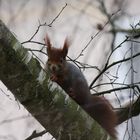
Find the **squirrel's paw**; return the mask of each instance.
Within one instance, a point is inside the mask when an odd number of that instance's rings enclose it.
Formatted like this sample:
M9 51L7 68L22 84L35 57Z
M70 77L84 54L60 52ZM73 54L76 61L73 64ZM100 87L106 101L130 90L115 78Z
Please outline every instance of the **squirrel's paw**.
M58 79L55 75L51 75L50 77L51 81L52 81L56 82Z
M69 91L69 96L74 99L76 98L76 97L72 88L70 88Z

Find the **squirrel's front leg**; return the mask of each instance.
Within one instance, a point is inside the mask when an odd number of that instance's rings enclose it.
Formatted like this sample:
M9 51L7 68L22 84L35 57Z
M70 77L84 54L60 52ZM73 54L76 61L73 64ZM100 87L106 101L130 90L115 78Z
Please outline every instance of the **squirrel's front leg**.
M52 73L50 76L51 81L55 82L59 85L61 86L63 82L62 78L58 77L60 76Z
M51 74L50 79L52 80L50 81L57 82L58 80L58 79L56 75L55 74Z
M71 98L75 99L76 97L75 93L74 92L73 88L70 88L68 93Z

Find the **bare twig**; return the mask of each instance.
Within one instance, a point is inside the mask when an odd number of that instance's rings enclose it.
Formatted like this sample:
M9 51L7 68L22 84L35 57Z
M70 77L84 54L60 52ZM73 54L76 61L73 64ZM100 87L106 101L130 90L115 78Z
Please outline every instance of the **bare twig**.
M103 95L103 94L107 94L112 92L115 92L116 91L126 90L126 89L134 89L134 88L137 88L139 92L140 91L139 87L137 85L130 85L130 86L129 85L124 87L119 87L119 88L113 88L114 89L106 90L106 91L102 91L97 93L97 94L93 94L93 95ZM140 93L140 92L139 93Z
M38 133L37 134L36 130L34 130L31 135L27 138L24 140L31 140L35 138L39 137L47 133L47 131L45 130Z
M29 39L29 40L23 42L20 44L32 43L41 45L45 46L45 43L43 43L35 41Z
M112 63L113 64L111 64L107 66L106 64L102 71L98 74L92 82L89 87L91 89L93 84L95 83L102 74L110 68L120 63L125 62L131 60L131 59L139 56L140 54L140 53L138 53L136 54L131 57L126 58Z
M28 51L34 52L36 52L34 51L39 52L47 56L48 56L47 53L46 53L41 50L32 49L28 49Z
M68 5L67 2L63 8L62 6L62 8L55 18L46 26L52 27L52 25L60 15L67 6Z
M125 108L121 109L120 108L117 112L118 118L118 124L120 124L125 121L134 116L136 116L140 114L140 106L139 108L140 104L140 97L139 97L136 102L132 105L128 104ZM129 115L130 107L131 109L131 115Z
M36 31L35 32L31 37L30 39L21 43L21 44L30 43L34 43L42 45L46 45L44 43L40 43L40 42L33 41L33 39L39 31L42 26L47 26L52 27L52 25L61 14L67 6L68 5L67 2L63 8L62 6L62 9L60 11L52 21L48 24L46 22L42 24L41 24L39 20L39 26L38 26Z
M75 59L76 61L79 57L83 56L83 53L88 47L95 38L103 31L106 26L106 24L107 26L109 22L110 24L111 18L112 18L121 10L118 10L118 11L114 13L109 17L107 22L103 25L101 30L98 31L95 35L91 36L90 40L88 42L84 48L83 48L79 54Z
M109 61L114 52L120 48L120 46L121 48L123 44L128 41L128 37L126 37L126 39L122 42L115 48L112 50L107 60L106 65L106 67L109 63Z

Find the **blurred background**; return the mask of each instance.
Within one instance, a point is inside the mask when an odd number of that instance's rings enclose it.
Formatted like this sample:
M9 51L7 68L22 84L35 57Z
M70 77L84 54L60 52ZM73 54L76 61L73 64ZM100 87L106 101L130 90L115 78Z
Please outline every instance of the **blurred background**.
M114 62L133 55L134 54L140 52L139 45L139 37L136 38L137 42L129 42L121 43L126 39L126 37L134 34L135 30L139 29L140 20L140 7L139 9L140 1L138 0L63 0L10 0L0 0L0 18L23 45L25 47L29 49L31 54L39 60L43 68L47 59L46 55L34 50L41 50L46 53L44 45L44 38L47 32L54 47L62 47L64 41L66 37L69 39L71 46L69 50L69 57L81 63L86 64L82 67L80 67L86 77L89 84L90 85L93 80L104 67L108 59L110 64ZM24 107L17 102L10 91L0 81L0 140L23 140L32 134L35 129L39 132L44 129L24 108ZM133 60L133 62L120 63L120 64L110 68L104 75L95 82L91 91L93 94L99 92L109 90L124 84L139 84L140 75L139 74L139 58L133 59ZM139 115L130 120L125 122L117 127L119 140L140 140L140 124ZM131 89L121 90L106 95L114 107L115 108L119 108L126 104L130 103L130 99L135 99L136 98ZM36 138L36 140L49 140L53 138L50 134L46 134L41 137ZM122 43L122 44L120 48L113 52L110 59L108 57L113 49L117 47ZM100 85L104 83L114 83L112 84L105 84L102 86Z

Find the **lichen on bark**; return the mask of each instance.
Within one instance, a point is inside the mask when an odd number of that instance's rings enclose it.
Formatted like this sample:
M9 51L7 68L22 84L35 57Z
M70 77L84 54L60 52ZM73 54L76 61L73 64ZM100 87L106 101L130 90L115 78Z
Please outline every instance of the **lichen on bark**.
M51 86L47 78L43 77L40 80L39 77L46 74L42 69L38 61L30 55L26 49L22 46L14 36L3 23L0 19L0 79L14 95L25 108L41 123L41 125L57 139L59 138L62 140L67 140L71 138L71 140L98 140L103 139L104 135L103 131L99 131L100 127L95 123L92 118L87 115L73 100L69 99L68 98L69 102L65 100L65 95L57 88L52 90Z

